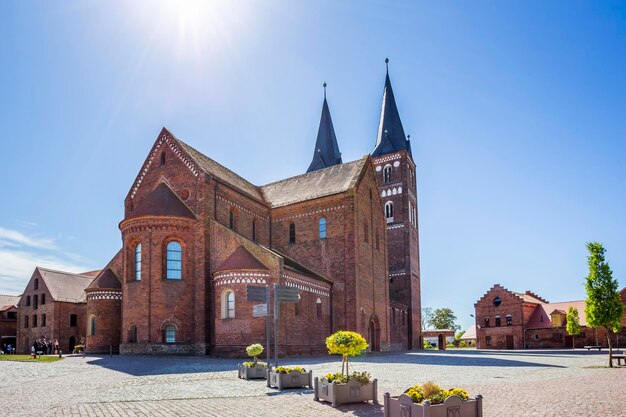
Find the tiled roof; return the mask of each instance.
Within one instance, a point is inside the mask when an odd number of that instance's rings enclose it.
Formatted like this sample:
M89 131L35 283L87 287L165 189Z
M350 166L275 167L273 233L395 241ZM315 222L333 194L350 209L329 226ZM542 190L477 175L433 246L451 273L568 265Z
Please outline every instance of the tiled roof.
M138 202L131 212L128 214L127 218L134 218L144 216L171 216L191 218L195 218L193 213L185 204L165 183L161 183L147 196Z
M19 303L21 296L5 295L1 295L0 293L0 311L4 311L11 308L15 306Z
M580 325L585 326L587 325L585 311L584 312L586 304L585 300L553 303L539 304L531 315L526 326L528 328L548 328L552 327L551 317L550 314L556 310L566 313L570 306L577 308L579 317Z
M121 283L118 276L109 268L105 268L107 269L102 270L100 274L95 278L87 288L88 289L121 289Z
M37 268L44 282L55 301L70 302L86 302L85 290L94 279L88 276L66 272L47 269L38 266Z
M282 253L274 249L270 250L283 258L283 264L286 269L290 269L296 272L316 279L322 281L326 283L330 283L334 282L322 274L304 265Z
M269 270L269 268L260 261L246 249L242 246L239 246L213 273L230 270Z
M235 188L260 201L264 201L259 188L227 168L208 157L184 142L176 138L170 133L171 136L176 139L183 148L205 173L218 178Z
M357 182L369 156L365 156L358 160L336 165L279 181L262 186L261 189L266 201L273 207L285 206L299 202L345 192L354 187Z
M460 340L469 340L476 339L476 325L474 324L469 327L468 328L460 338Z
M102 272L102 270L95 270L93 271L81 272L80 275L89 276L93 278L94 278Z

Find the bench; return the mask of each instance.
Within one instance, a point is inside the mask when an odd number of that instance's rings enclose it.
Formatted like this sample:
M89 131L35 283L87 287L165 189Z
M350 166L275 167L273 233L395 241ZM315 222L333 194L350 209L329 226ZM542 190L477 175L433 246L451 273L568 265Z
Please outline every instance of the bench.
M626 355L622 354L620 355L613 355L612 358L613 360L617 360L617 364L618 366L622 366L622 361L623 363L623 365L626 366Z
M587 345L589 346L585 346L583 347L589 351L591 349L598 349L600 351L602 348L602 346L597 346Z

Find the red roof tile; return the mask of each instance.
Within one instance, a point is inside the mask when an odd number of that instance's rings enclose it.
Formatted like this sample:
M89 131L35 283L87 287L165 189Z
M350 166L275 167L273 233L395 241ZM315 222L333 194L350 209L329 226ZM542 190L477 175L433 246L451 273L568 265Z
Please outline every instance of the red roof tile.
M584 312L586 304L585 300L576 300L578 301L561 302L555 303L539 304L530 317L526 327L529 328L550 328L552 325L550 314L556 310L567 312L570 306L577 308L581 326L587 326L585 311Z
M268 268L246 249L242 246L239 246L213 273L230 270L270 270Z
M185 204L165 183L161 183L147 196L136 204L134 208L129 214L127 218L133 218L143 216L173 216L180 217L195 218L194 214Z
M86 290L95 289L121 289L121 284L119 279L115 273L109 268L104 269L93 281L87 288Z

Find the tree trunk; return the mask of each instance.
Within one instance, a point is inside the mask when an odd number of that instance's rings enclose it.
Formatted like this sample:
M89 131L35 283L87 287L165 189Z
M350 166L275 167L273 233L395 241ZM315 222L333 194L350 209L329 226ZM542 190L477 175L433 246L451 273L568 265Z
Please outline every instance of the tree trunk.
M576 335L572 335L572 348L574 352L575 349L575 339Z
M612 369L613 366L612 357L612 348L610 338L610 330L609 328L605 328L607 333L607 337L609 352L609 365Z

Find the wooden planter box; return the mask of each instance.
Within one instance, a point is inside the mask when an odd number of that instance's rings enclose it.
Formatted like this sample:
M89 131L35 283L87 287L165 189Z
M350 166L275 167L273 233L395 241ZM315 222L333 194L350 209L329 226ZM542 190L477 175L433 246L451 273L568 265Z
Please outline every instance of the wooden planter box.
M270 369L267 372L267 386L277 388L281 390L285 388L301 388L306 387L313 388L313 382L312 371L302 373L302 372L296 370L289 373L280 373Z
M389 393L384 393L384 417L482 417L482 395L464 401L459 397L455 395L447 398L443 404L432 405L427 399L423 404L417 404L413 402L409 395L403 394L395 398L390 396Z
M372 401L374 404L378 404L377 395L377 378L366 384L362 384L358 381L353 379L346 383L340 383L334 382L330 383L325 379L320 379L316 377L314 380L314 401L324 400L331 403L331 407L337 407L339 404Z
M267 365L261 366L258 365L254 367L247 367L242 364L238 364L238 376L240 379L244 379L248 380L253 379L265 379L267 376L267 372L268 368Z

